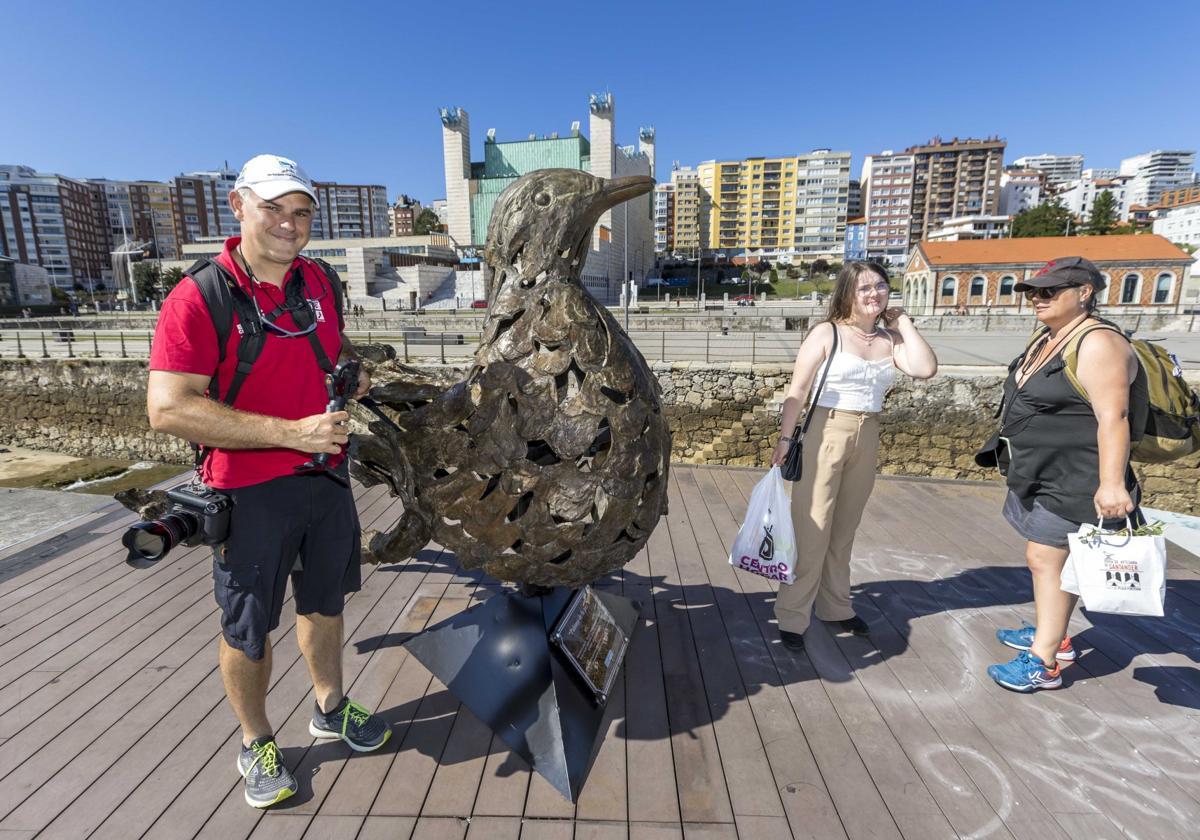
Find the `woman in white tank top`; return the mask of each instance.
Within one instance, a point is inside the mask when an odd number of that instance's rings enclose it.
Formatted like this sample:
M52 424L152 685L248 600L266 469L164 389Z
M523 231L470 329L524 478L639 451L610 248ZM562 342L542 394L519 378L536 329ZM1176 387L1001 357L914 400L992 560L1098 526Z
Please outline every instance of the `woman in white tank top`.
M798 553L794 583L781 585L775 607L782 643L791 649L803 649L803 635L814 613L821 620L839 622L842 629L865 636L870 628L851 608L849 566L855 533L874 483L879 446L879 416L885 394L894 382L897 368L913 378L926 379L936 374L938 360L903 309L887 307L890 288L885 270L875 264L847 261L836 281L827 319L813 328L800 347L782 412L783 435L774 451L771 463L782 464L790 445L790 435L803 411L815 382L828 360L828 374L803 443L803 472L792 493L792 510ZM839 342L838 350L829 358L836 329Z

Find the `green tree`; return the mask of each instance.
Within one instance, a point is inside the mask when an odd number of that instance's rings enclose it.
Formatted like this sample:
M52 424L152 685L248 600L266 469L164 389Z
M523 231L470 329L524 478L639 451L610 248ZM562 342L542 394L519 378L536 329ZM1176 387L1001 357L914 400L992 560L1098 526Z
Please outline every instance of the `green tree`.
M814 274L818 273L825 274L829 272L830 268L828 261L823 258L818 258L812 262L812 270Z
M51 295L53 303L61 305L68 303L70 300L70 296L62 289L57 286L51 286Z
M1050 202L1019 213L1013 220L1011 234L1013 238L1021 238L1069 235L1068 224L1071 219L1070 211L1057 199Z
M772 268L769 273L769 281L772 285L776 285L779 281L779 277L777 269Z
M437 232L442 230L437 214L431 208L423 208L414 222L414 234L419 235L426 235L432 232Z
M161 274L160 284L164 298L181 281L184 275L183 270L176 266L168 269Z
M135 264L133 272L135 286L140 300L161 299L160 282L162 278L161 270L158 264L152 261L144 261Z
M1088 235L1107 235L1111 233L1116 220L1116 204L1110 190L1103 190L1096 196L1087 225L1084 232Z

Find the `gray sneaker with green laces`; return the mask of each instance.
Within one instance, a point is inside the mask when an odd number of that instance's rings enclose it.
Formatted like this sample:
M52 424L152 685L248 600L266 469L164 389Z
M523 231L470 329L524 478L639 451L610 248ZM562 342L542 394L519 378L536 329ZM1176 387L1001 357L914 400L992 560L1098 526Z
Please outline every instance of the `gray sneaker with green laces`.
M245 780L245 801L254 808L266 808L283 801L297 792L298 786L295 778L286 768L273 736L268 736L254 740L249 747L243 747L238 756L237 768Z
M383 720L344 696L336 708L327 713L322 711L319 704L314 704L314 715L309 727L310 733L314 738L337 738L343 740L351 749L361 752L370 752L382 747L390 737L392 731Z

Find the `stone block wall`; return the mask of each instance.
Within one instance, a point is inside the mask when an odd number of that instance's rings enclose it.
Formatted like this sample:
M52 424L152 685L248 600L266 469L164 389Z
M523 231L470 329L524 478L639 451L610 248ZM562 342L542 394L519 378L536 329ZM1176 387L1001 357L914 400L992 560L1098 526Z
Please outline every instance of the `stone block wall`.
M135 360L20 360L0 359L0 442L77 456L187 464L193 459L188 444L149 429L146 412L147 362Z
M0 443L83 456L189 463L192 455L186 444L149 430L145 409L146 362L134 360L22 360L0 359ZM652 367L663 389L664 407L673 435L673 459L681 462L761 466L766 465L779 435L779 408L792 372L788 367L744 364L660 363ZM885 402L879 470L883 473L953 479L998 480L998 475L975 466L972 455L997 427L993 417L1001 391L1001 376L956 373L918 382L902 376ZM1149 505L1200 515L1200 454L1170 464L1137 466Z

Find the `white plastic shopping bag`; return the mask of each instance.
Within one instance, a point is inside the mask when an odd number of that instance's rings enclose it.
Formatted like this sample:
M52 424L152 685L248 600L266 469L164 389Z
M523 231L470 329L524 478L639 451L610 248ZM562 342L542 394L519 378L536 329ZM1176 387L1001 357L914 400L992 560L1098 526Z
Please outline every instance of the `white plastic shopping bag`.
M1099 524L1095 526L1084 523L1077 533L1069 535L1069 555L1061 576L1061 589L1079 595L1087 609L1092 611L1133 615L1163 616L1167 565L1165 542L1163 536L1126 536L1104 531ZM1133 532L1132 524L1128 523L1128 534Z
M789 500L779 466L773 466L753 490L744 522L733 544L729 559L731 565L773 580L793 584L796 555L796 547Z

